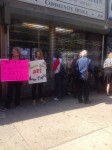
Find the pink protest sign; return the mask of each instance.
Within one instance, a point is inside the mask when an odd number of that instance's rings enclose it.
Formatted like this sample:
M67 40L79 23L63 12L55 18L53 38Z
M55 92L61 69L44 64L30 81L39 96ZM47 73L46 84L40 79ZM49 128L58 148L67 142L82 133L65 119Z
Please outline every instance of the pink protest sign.
M9 81L27 81L29 77L28 64L28 60L1 60L1 80L2 82Z

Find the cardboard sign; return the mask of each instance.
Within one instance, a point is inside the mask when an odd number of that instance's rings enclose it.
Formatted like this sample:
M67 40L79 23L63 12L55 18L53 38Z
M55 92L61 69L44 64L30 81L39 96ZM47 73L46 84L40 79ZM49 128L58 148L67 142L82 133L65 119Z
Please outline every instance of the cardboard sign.
M30 66L29 73L29 84L33 84L38 83L47 82L46 71L46 64L44 60L37 60L29 62L29 68Z
M11 81L28 81L29 75L28 67L29 63L28 65L28 60L1 60L1 80L2 82Z

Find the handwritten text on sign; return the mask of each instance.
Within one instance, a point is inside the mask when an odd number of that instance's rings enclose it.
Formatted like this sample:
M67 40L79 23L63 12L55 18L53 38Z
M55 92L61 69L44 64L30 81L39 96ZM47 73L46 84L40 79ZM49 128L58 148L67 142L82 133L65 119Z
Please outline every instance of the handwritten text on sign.
M46 74L46 64L44 60L34 60L36 61L31 61L29 67L30 65L29 74L29 84L39 83L46 82L47 81Z
M1 63L1 80L2 82L9 81L28 81L29 74L28 69L28 60L2 60Z

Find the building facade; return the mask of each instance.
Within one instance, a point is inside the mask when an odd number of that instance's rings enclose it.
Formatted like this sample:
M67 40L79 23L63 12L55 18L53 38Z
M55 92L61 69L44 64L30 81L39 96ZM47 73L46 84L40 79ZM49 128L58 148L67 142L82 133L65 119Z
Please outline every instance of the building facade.
M47 73L48 81L45 86L45 93L51 93L53 87L53 83L51 83L52 76L52 61L53 55L56 50L60 50L65 64L66 64L68 58L73 56L74 53L79 53L83 49L87 49L90 57L93 61L94 65L100 65L103 63L104 53L104 46L105 36L109 33L110 29L109 22L107 25L107 1L105 0L46 0L1 0L0 3L0 58L8 58L11 53L13 47L17 46L21 47L21 51L22 57L28 59L32 59L37 48L41 48L43 52L48 65ZM2 96L6 95L4 91L6 85L2 84L1 86L2 90ZM24 91L23 97L28 94ZM25 87L28 86L30 91L30 88L26 83ZM49 85L49 89L47 88Z

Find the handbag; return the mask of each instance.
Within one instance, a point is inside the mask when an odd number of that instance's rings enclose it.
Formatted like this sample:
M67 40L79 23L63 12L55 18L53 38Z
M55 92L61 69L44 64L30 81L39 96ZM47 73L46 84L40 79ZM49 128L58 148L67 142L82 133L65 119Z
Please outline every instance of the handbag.
M89 77L88 66L89 62L89 58L87 62L86 70L83 72L82 77L84 81L87 81Z
M89 73L88 70L85 70L82 76L83 80L86 81L87 81L89 77Z

